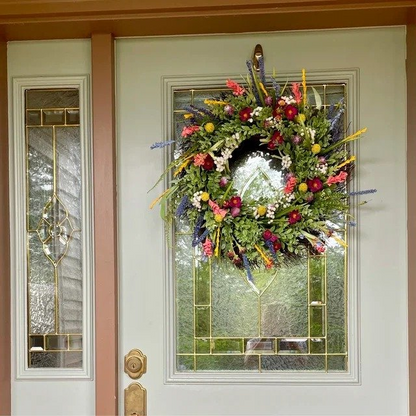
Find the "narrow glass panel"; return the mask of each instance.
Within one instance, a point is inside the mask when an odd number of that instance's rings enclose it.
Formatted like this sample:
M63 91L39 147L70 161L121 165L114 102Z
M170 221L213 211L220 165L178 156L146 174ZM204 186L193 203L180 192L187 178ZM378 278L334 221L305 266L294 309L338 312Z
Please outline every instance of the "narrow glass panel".
M79 94L78 90L74 89L62 89L40 90L35 89L26 91L26 109L40 109L73 108L79 108Z
M82 259L81 180L82 176L81 159L81 139L79 127L59 127L65 124L65 109L60 107L71 107L71 111L79 112L78 106L79 98L79 90L30 90L26 92L26 108L37 108L27 112L27 235L28 281L29 361L29 367L47 367L78 368L82 367L82 351L83 314ZM40 113L41 122L39 127L28 127ZM71 353L61 352L73 349Z
M66 125L76 125L80 123L80 114L78 109L72 109L70 110L66 110Z
M318 256L306 256L298 261L282 265L277 270L252 269L253 281L249 282L244 271L236 268L228 261L207 261L201 257L200 247L192 248L192 232L186 219L182 217L174 226L175 238L174 244L175 260L176 297L177 371L189 371L347 371L347 357L331 353L345 353L347 333L346 322L346 284L345 249L331 240L327 254ZM259 150L255 140L250 140L234 152L230 165L235 186L243 197L273 199L277 189L283 188L284 180L278 160L271 158L265 149ZM205 99L219 96L223 88L179 90L174 93L174 113L172 119L172 137L176 139L180 136L188 106L192 105L206 108ZM341 84L322 84L313 86L321 96L322 103L326 108L344 98L345 85ZM314 91L308 86L308 97L311 103L315 102ZM339 130L344 133L345 119ZM340 218L339 224L345 224L344 218ZM339 234L346 238L343 229ZM175 158L175 148L170 155Z

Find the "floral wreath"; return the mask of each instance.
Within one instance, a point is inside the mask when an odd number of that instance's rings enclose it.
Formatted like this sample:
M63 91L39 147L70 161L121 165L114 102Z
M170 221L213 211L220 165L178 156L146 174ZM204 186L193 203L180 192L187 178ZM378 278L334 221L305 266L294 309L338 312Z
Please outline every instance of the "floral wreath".
M302 83L293 83L282 88L273 76L267 84L262 58L259 73L254 69L251 61L247 62L248 70L247 85L243 86L231 80L225 83L230 90L219 98L205 100L206 107L187 106L184 126L179 140L155 143L151 148L158 148L175 143L175 158L166 171L173 173L171 187L151 204L169 202L166 217L171 220L186 216L193 231L193 247L200 245L206 257L227 258L237 267L246 269L248 279L252 280L251 267L263 266L270 268L289 258L298 257L308 251L315 254L324 253L331 238L346 248L346 245L336 231L345 228L345 224L356 225L351 221L347 221L350 196L376 192L372 190L348 193L345 185L354 166L355 156L350 155L347 143L359 138L365 129L343 138L343 102L325 108L317 91L312 87L316 105L308 105L305 69L302 73ZM235 187L230 167L233 155L249 141L254 142L254 146L265 151L273 159L280 161L285 183L283 188L277 190L272 200L263 198L255 200L241 196Z

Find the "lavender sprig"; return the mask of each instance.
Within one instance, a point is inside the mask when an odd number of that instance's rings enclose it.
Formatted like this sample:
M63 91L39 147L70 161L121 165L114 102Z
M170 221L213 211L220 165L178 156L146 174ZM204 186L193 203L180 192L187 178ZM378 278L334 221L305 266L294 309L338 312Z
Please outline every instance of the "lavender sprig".
M278 260L276 252L274 248L274 245L272 241L268 240L266 240L265 243L269 249L273 256L273 257L277 263Z
M280 95L281 87L279 83L277 82L275 78L271 77L273 88L275 91L276 97L277 99Z
M349 196L356 196L361 195L372 194L377 192L377 189L370 189L366 190L358 191L351 192L350 191Z
M265 86L266 82L265 70L264 61L263 55L258 58L259 67L260 71L260 78L263 85Z
M208 236L209 232L209 231L207 228L198 238L192 241L192 246L195 247L199 244Z
M175 143L175 140L171 140L169 141L161 142L157 142L151 145L150 148L150 149L161 148L165 147L174 143Z
M182 199L177 208L176 212L176 216L179 218L185 213L189 206L189 199L188 195L185 195Z
M249 73L252 83L252 87L253 93L255 97L257 104L257 105L261 106L262 104L260 97L259 92L257 89L257 88L253 72L252 61L248 60L246 63Z
M248 280L251 282L253 282L253 279L249 263L246 255L244 254L242 254L242 258L244 267L246 271Z

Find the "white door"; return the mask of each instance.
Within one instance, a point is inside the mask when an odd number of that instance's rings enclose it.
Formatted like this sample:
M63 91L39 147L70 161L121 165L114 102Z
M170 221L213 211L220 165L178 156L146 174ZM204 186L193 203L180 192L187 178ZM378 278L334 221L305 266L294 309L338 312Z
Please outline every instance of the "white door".
M287 33L118 40L116 49L119 218L120 306L120 398L131 381L123 371L122 355L137 347L148 357L147 373L139 380L147 390L149 415L236 415L317 414L405 415L408 407L407 333L406 214L406 129L405 28L393 28ZM148 193L165 168L162 150L149 150L152 143L170 139L172 102L172 90L218 86L228 78L246 74L245 62L258 42L262 45L268 72L275 68L282 77L296 77L304 67L311 79L322 84L347 84L349 116L354 128L368 127L368 133L358 147L357 189L378 188L378 193L360 211L357 230L350 240L352 257L349 261L348 313L345 319L348 324L348 367L343 371L299 371L289 364L288 371L260 372L252 371L209 371L209 366L195 368L198 357L190 363L174 356L181 351L174 337L179 326L175 320L175 284L172 277L171 248L167 249L163 223L157 209L149 210L149 204L164 190L161 184ZM192 350L189 355L194 358L199 351ZM230 297L230 304L239 301ZM219 369L230 370L227 364Z

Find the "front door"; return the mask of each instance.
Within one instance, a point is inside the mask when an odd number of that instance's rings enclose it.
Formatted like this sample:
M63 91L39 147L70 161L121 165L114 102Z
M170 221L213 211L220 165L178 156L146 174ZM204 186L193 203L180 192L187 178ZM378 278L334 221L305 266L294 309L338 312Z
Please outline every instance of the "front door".
M147 391L149 415L217 415L336 414L387 415L406 414L408 406L407 338L406 207L406 157L405 29L391 28L228 36L214 36L116 40L117 101L120 297L120 394L133 381L122 371L123 355L138 347L147 357L147 373L138 380ZM275 67L279 80L299 80L301 68L306 68L309 81L314 83L327 105L345 98L347 105L345 130L367 127L368 133L354 150L358 158L353 189L379 189L367 205L362 197L352 203L357 226L349 231L347 253L335 250L325 261L321 298L314 304L311 293L311 262L281 271L273 281L250 287L223 268L200 262L199 254L191 248L187 227L165 230L157 209L149 210L149 205L163 190L162 183L148 193L164 170L167 163L163 149L149 150L152 143L172 139L180 126L184 105L210 98L223 87L228 77L239 81L246 72L245 63L258 43L262 44L267 71L271 73Z

